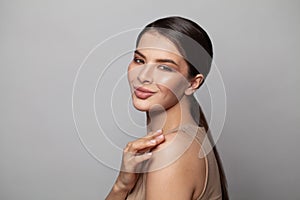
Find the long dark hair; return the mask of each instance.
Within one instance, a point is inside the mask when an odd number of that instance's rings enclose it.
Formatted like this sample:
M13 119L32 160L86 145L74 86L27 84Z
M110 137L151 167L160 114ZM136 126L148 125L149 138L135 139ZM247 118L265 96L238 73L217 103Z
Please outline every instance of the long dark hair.
M141 32L138 36L136 44L137 46L143 34L149 30L153 30L164 36L174 43L187 62L189 67L188 78L193 78L199 73L203 75L205 80L210 70L213 56L213 50L212 43L207 33L196 23L188 19L176 16L159 19L147 25ZM213 150L216 158L219 170L222 193L222 200L228 200L229 198L227 187L227 183L224 171L220 157L212 137L210 131L207 121L203 112L198 102L192 94L191 100L195 106L196 104L199 112L197 114L199 121L199 126L204 127L208 135L209 140L213 146ZM192 108L193 113L196 110Z

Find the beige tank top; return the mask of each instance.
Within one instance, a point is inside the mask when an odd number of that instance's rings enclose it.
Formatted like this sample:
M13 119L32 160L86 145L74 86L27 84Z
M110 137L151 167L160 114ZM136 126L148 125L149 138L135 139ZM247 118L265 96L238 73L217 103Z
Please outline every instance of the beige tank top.
M204 188L197 200L222 200L221 186L219 172L216 159L214 153L212 149L206 146L201 145L203 152L208 152L204 149L210 149L209 153L205 153L204 160L205 158L206 168L205 183ZM145 200L146 188L146 183L147 173L142 173L139 177L135 186L131 191L126 199L127 200ZM196 127L193 125L184 125L179 128L173 129L164 134L168 134L173 132L178 131L178 134L189 134L196 129L197 133L194 139L201 144L202 144L206 134L204 127ZM197 156L199 155L194 155Z

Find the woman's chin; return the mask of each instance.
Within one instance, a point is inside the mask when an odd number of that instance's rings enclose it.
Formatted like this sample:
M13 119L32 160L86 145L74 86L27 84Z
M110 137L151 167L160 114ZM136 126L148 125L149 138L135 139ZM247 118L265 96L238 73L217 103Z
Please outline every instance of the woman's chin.
M159 112L167 110L161 105L159 104L153 104L149 102L142 102L136 101L138 102L133 102L133 106L136 107L134 108L142 112Z
M149 110L149 105L148 105L145 103L137 102L133 102L133 104L134 108L142 112L150 111Z

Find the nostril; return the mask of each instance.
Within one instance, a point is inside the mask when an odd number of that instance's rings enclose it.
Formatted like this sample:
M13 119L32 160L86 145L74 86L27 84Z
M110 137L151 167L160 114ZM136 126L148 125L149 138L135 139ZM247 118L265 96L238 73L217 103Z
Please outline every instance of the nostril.
M138 76L137 79L138 79L140 83L150 83L151 81L151 80L142 76Z

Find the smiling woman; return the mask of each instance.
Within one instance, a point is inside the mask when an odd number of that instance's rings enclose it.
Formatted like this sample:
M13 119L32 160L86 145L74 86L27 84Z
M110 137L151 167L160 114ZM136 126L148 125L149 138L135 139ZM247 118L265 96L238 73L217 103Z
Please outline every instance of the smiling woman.
M106 199L120 200L165 199L181 199L229 199L227 194L226 181L220 158L210 135L207 123L198 103L192 94L202 85L210 69L213 54L211 41L205 31L198 25L190 20L179 17L168 17L156 21L146 26L138 37L133 59L128 68L128 79L132 94L133 105L138 110L146 112L147 118L147 135L128 144L124 149L121 169L118 177L112 189ZM210 140L209 147L202 142L207 135Z
M154 108L155 105L160 105L166 110L178 103L179 99L183 98L184 90L189 84L185 77L187 77L188 71L188 66L176 48L168 39L153 31L147 31L141 38L135 52L133 61L130 64L128 68L128 79L134 95L132 97L135 108L141 111L148 111Z

